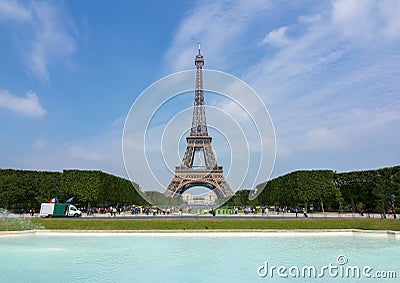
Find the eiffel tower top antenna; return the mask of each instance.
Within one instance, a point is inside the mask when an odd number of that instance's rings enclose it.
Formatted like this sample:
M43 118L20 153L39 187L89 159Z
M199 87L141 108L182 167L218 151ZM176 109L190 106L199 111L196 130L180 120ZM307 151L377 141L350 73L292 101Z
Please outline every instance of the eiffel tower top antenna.
M196 81L194 97L194 104L192 121L192 125L191 129L190 136L208 136L208 131L206 122L206 118L204 102L203 76L202 68L204 64L204 58L200 50L200 42L198 45L198 53L195 58L196 74Z

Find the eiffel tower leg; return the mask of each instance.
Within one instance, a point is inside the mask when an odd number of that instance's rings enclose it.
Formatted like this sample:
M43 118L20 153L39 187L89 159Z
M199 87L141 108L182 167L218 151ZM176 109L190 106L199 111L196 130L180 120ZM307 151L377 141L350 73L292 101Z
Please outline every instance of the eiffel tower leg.
M179 177L175 176L174 177L171 181L167 188L164 192L164 195L167 197L176 198L177 196L177 190L178 190L181 183L181 181Z

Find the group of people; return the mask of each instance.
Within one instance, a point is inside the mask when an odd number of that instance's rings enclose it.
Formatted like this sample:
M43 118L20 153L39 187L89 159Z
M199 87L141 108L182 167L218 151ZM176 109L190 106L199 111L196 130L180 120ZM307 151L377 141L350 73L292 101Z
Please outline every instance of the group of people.
M28 212L29 212L29 215L33 217L35 214L35 208L30 208ZM25 209L20 209L19 212L20 215L22 216L27 210Z
M120 207L115 207L111 206L107 208L92 207L86 211L88 216L93 215L96 213L101 214L105 214L110 213L110 215L115 217L118 212L118 216L119 215L124 211L124 209Z
M285 215L283 214L292 212L296 214L296 218L298 217L298 213L303 213L304 217L308 217L307 211L305 208L301 209L301 210L297 207L293 209L289 209L288 207L282 207L278 206L271 211L274 212L278 215ZM253 207L245 207L243 211L245 215L250 214L257 214L258 210L257 208ZM268 216L269 210L269 208L267 207L261 207L261 213L264 217L264 215ZM237 214L237 212L234 213Z

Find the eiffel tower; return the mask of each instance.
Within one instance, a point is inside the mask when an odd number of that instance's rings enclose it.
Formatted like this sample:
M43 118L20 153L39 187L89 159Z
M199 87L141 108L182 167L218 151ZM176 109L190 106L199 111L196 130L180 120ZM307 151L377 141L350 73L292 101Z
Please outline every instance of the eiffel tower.
M190 129L190 135L186 137L187 145L180 165L175 167L175 174L164 193L167 196L177 199L179 199L184 192L190 188L198 186L207 188L213 191L218 196L218 202L231 197L234 194L223 175L223 167L218 165L211 143L212 138L208 133L205 110L204 100L203 77L203 72L202 68L204 64L204 58L200 51L200 45L199 43L198 53L195 58L196 74L196 81L194 95L194 102L191 131ZM196 160L201 160L198 165Z

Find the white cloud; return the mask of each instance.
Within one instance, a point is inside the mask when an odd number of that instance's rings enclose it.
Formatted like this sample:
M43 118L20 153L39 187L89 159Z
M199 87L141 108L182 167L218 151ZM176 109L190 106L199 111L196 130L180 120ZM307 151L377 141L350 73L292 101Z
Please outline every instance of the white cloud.
M48 70L48 66L53 60L55 61L59 58L63 58L71 54L75 51L75 44L74 40L68 31L68 27L65 22L64 15L53 6L47 3L32 2L31 8L35 16L35 19L33 23L34 29L34 39L33 39L31 52L27 53L27 63L28 67L34 74L42 79L47 80L49 77Z
M121 176L126 177L122 154L122 149L121 145L122 137L123 118L120 118L104 128L103 132L95 135L72 140L57 141L53 137L39 138L32 143L31 152L23 156L15 157L18 161L24 168L30 168L38 170L56 170L60 171L64 169L72 168L77 169L97 169Z
M168 62L168 67L172 67L172 71L177 71L193 68L193 58L196 52L197 43L200 41L207 55L206 62L219 67L221 69L228 64L226 60L240 48L240 44L248 44L244 42L238 42L238 37L244 32L248 31L251 21L258 17L271 5L269 1L256 1L221 1L217 2L213 1L200 1L194 8L182 21L173 39L171 46L166 54L166 58Z
M200 2L180 23L165 58L174 71L193 67L193 59L198 41L201 41L206 57L206 66L214 65L222 70L237 65L244 69L242 61L252 56L257 60L243 75L244 80L257 90L270 110L277 134L278 162L281 171L291 171L296 161L301 169L308 164L308 155L315 155L315 167L324 168L340 159L350 169L355 163L368 167L377 167L375 160L366 157L379 155L381 161L394 159L399 153L398 147L389 147L387 143L399 140L400 106L398 99L400 64L400 53L398 41L400 37L400 4L394 1L349 1L345 0L322 4L309 14L307 8L295 13L288 12L280 29L273 30L276 25L270 11L271 3L262 1L250 2ZM81 140L60 143L38 140L35 145L35 154L26 162L36 168L97 168L112 172L124 172L120 147L120 132L109 131L102 135ZM39 73L46 73L51 60L46 57L46 52L35 51L37 61L33 60ZM74 43L65 26L65 31L57 41L60 45L64 38L70 38L71 43L64 51L51 55L60 57L73 53ZM274 49L258 44L264 40L269 44L278 44L280 48ZM37 34L38 50L45 50L46 40L40 41ZM275 11L284 10L277 1L272 7ZM49 31L50 38L54 38L54 32L59 29L43 28ZM254 54L241 53L243 44ZM228 113L235 110L229 105L221 105ZM50 17L46 25L44 18L41 23L46 26L54 22ZM290 44L286 34L290 28ZM37 14L33 14L35 21L39 21ZM141 144L140 140L134 139L135 143ZM193 81L189 80L189 90Z
M19 4L18 1L12 0L0 0L0 20L12 20L23 21L31 19L31 11L22 5Z
M400 37L400 21L398 16L400 12L400 4L396 1L378 1L368 0L364 1L350 0L342 0L338 1L334 1L332 5L332 26L337 29L341 35L352 40L353 43L364 44L381 44L381 40L391 40Z
M361 123L370 125L374 119L365 117L356 124L354 116L345 121L339 122L340 113L345 113L351 108L357 106L363 111L367 111L371 106L380 111L387 106L389 112L398 110L394 94L399 86L398 73L400 60L396 46L393 42L387 40L382 30L392 30L387 24L397 25L397 20L382 16L383 6L377 2L365 1L334 1L329 13L322 12L312 16L299 16L297 24L293 25L293 29L298 29L298 36L287 46L273 55L267 54L246 76L247 81L257 89L272 109L272 114L278 132L285 133L278 138L278 142L285 142L287 147L290 139L305 143L304 148L312 149L318 147L330 148L344 145L342 141L337 143L336 133L348 134L352 138L346 141L351 143L357 141L357 136L350 133L359 133ZM308 136L312 140L318 140L318 145L306 142ZM396 4L391 8L398 9Z
M202 2L197 9L182 21L167 57L176 69L183 67L188 68L193 66L194 42L203 37L213 43L210 55L207 44L207 62L213 62L219 69L226 70L241 63L240 58L256 57L258 59L244 71L242 78L258 92L268 107L275 125L277 136L278 164L290 169L290 163L295 164L296 160L289 160L294 156L298 157L317 151L316 158L320 168L324 168L332 154L336 161L340 158L344 159L354 153L353 148L357 145L360 149L358 157L353 157L360 164L365 160L365 166L374 167L369 158L371 148L375 149L375 156L379 154L379 160L392 160L393 151L382 145L400 137L393 129L399 128L400 117L394 113L400 113L400 106L398 99L400 64L400 16L400 4L395 1L358 1L341 0L314 4L310 7L283 12L285 4L280 3L268 4L254 13L249 13L244 17L231 17L231 10L234 5L220 6ZM253 52L252 56L243 56L240 42L246 42L248 52ZM280 28L274 30L275 21L276 17L285 18ZM279 156L284 156L285 164L279 162ZM231 24L230 18L238 19L237 23ZM266 29L263 34L255 33L262 28ZM274 50L266 45L280 47ZM286 36L290 28L290 39ZM234 46L234 53L228 46ZM357 163L348 159L347 166L352 162ZM213 15L218 15L218 19L214 20ZM376 144L369 146L368 141ZM283 14L274 15L277 11ZM257 41L255 35L260 36Z
M290 41L289 40L286 36L286 32L287 28L288 27L284 26L270 32L266 35L262 42L262 44L268 44L275 47L282 47L288 45Z
M32 1L21 5L18 1L8 1L0 0L0 16L3 16L4 21L8 20L18 24L24 28L17 31L16 38L20 38L16 44L23 57L24 63L29 71L35 76L45 81L49 79L49 73L48 69L51 64L67 57L75 51L76 47L75 41L72 35L74 27L64 11L60 8L47 2Z
M310 150L314 151L324 149L332 149L345 146L346 137L341 136L340 134L335 131L337 129L330 129L323 127L317 126L319 127L309 129L305 134L303 142L300 145L302 150Z
M70 158L74 159L78 159L90 161L103 161L107 160L107 155L103 152L102 152L97 149L92 148L92 146L85 145L79 144L75 144L66 147L66 152Z
M333 25L337 27L341 32L344 36L355 37L359 39L362 37L370 36L370 31L374 31L374 17L373 13L374 3L371 1L367 1L347 0L345 1L334 1L332 4L332 21Z
M400 34L400 19L399 15L400 9L400 2L398 1L384 1L380 3L381 5L381 9L382 15L385 20L385 24L383 28L383 32L386 37L391 38L399 38Z
M37 96L34 92L30 91L26 92L26 97L18 97L11 94L7 90L0 89L0 107L6 108L11 110L21 115L31 117L40 117L44 115L46 111L40 104L39 100Z
M32 146L33 149L38 150L42 149L49 145L48 141L47 141L43 139L40 138L36 140Z
M319 14L315 14L317 15L303 15L299 16L299 22L312 23L318 21L322 20L321 19L321 15Z

